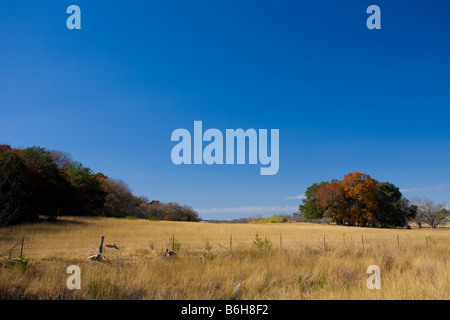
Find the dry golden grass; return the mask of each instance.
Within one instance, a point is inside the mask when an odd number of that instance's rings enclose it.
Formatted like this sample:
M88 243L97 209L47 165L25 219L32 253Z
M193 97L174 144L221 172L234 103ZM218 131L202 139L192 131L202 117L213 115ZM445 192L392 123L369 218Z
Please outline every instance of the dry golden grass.
M25 234L23 256L29 260L29 266L25 270L4 264L0 272L0 299L228 299L238 283L243 285L238 299L450 299L450 277L448 261L450 250L450 232L449 228L425 229L375 229L306 223L278 224L218 224L97 218L65 217L54 223L45 222L0 229L0 253L5 252ZM65 268L74 264L81 267L81 290L69 290L66 286L68 275ZM369 276L366 272L368 265L378 265L381 270L381 290L369 290L365 284ZM105 236L105 244L117 244L119 250L104 247L104 259L100 262L90 262L87 255L97 252L101 235ZM163 258L165 248L171 249L172 234L181 247L175 259ZM267 238L272 248L258 248L252 245L257 233L261 239ZM20 250L20 244L12 250L16 256ZM429 237L428 247L425 242L427 232ZM232 234L232 246L230 252L230 234ZM211 251L205 248L208 241Z

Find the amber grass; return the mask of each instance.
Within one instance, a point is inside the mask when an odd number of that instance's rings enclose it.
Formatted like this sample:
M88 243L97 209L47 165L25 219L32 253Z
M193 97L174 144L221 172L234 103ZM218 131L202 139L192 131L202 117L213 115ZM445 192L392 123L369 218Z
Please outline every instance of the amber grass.
M241 284L239 300L266 299L441 299L450 299L450 272L448 259L450 251L450 229L445 227L433 229L375 229L307 223L259 224L224 224L156 221L104 218L66 217L55 223L46 222L0 229L0 252L4 252L25 235L23 255L30 262L25 270L9 266L0 258L3 263L0 273L0 299L229 299L237 285ZM65 271L69 265L78 265L81 270L81 290L69 290L66 285L68 275ZM366 272L369 265L378 265L381 271L381 289L368 290L365 282L369 276ZM120 249L103 248L104 258L100 263L87 260L88 255L97 252L101 236L105 236L105 244L116 244ZM175 259L166 259L163 254L166 248L170 249L173 234L180 246ZM273 245L257 247L253 245L257 233L260 239L266 239ZM232 237L232 247L230 251L230 233ZM326 247L322 244L326 235Z

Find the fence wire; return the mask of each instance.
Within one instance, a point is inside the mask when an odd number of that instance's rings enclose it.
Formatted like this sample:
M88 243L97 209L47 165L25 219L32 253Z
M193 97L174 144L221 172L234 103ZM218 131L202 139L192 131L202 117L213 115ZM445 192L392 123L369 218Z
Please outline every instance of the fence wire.
M253 247L258 239L245 235L236 235L232 234L228 236L214 234L187 236L169 234L165 236L157 236L105 235L103 247L103 252L133 253L139 250L151 250L163 252L166 248L172 250L175 246L181 250L190 251L202 251L207 244L215 250L237 250ZM402 247L413 245L427 247L442 245L450 247L450 240L444 237L434 237L412 236L377 236L371 237L367 235L342 237L331 237L326 235L314 237L297 236L278 234L268 234L259 236L260 241L266 240L272 248L292 249L306 247L325 248L334 248L365 249L376 246ZM0 237L0 258L11 254L18 255L21 251L25 257L60 255L64 254L79 255L88 255L99 251L100 236L76 237L29 236L25 235L14 239Z

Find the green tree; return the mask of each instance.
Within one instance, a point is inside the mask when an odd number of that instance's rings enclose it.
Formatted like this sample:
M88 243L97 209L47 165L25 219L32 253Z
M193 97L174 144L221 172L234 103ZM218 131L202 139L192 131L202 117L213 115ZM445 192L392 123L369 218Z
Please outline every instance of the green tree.
M67 164L64 169L71 184L77 191L74 196L79 204L79 215L99 215L102 213L106 194L102 187L101 181L104 177L99 174L94 174L90 168L83 166L80 162L72 161Z
M44 148L34 146L23 149L13 149L8 145L0 145L0 226L36 220L41 215L55 218L59 215L103 215L119 217L127 217L148 218L162 220L199 221L198 213L189 206L183 206L176 203L161 203L157 201L149 202L148 198L134 196L124 182L109 179L101 173L95 173L89 168L84 166L79 162L71 160L68 154L57 151L49 151Z
M327 186L333 182L340 182L334 179L331 182L323 181L319 183L315 183L308 187L305 192L305 197L302 201L302 203L299 207L299 211L303 213L304 217L307 219L315 219L322 218L326 208L323 207L317 204L316 193L319 188Z
M56 218L58 210L58 201L60 190L60 184L62 180L59 174L57 166L49 152L43 148L34 146L21 150L19 153L27 167L29 180L30 184L34 187L35 207L34 209L41 215L45 215L52 219Z
M376 194L378 205L377 211L375 213L377 224L382 227L390 227L395 226L402 227L406 226L409 221L413 219L416 213L416 207L409 204L408 200L403 198L399 188L388 182L379 182L376 189Z
M343 181L333 180L330 183L325 181L311 185L305 192L305 198L299 209L307 219L320 218L324 216L329 216L338 224L345 224L362 226L381 227L404 227L419 214L416 205L412 205L407 199L403 198L399 188L388 182L379 182L372 178L368 175L357 172L353 172L344 176ZM442 221L437 214L427 214L434 219L429 218L430 225ZM422 214L424 222L426 216L425 212L432 212L427 208ZM443 205L441 204L439 208L440 210ZM436 215L440 219L435 219Z
M38 199L40 204L40 214L41 214L53 219L60 215L72 215L77 214L74 208L77 202L75 195L77 191L69 181L65 172L60 166L62 158L64 154L53 151L53 152L40 147L33 146L20 151L20 154L33 177L33 184L36 186L35 195ZM55 156L59 153L59 157Z

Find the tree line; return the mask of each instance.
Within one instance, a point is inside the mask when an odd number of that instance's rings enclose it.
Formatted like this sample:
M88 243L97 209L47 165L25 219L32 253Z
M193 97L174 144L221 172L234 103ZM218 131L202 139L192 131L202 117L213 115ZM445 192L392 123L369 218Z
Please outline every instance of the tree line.
M83 166L80 162L72 160L69 154L34 146L22 149L14 149L7 145L0 145L0 226L36 221L41 215L54 220L59 216L92 216L125 217L129 216L146 219L159 220L200 221L198 215L191 207L170 202L149 201L149 198L135 196L124 182L110 178L100 172L94 173L90 168Z
M444 222L449 215L444 203L435 203L429 199L414 198L414 202L404 198L399 188L389 182L380 182L370 177L370 175L357 172L353 172L344 176L343 180L322 181L308 187L299 209L306 219L320 219L326 217L331 218L336 224L345 225L353 225L365 227L406 227L410 221L415 221L420 228L424 222L434 228Z

